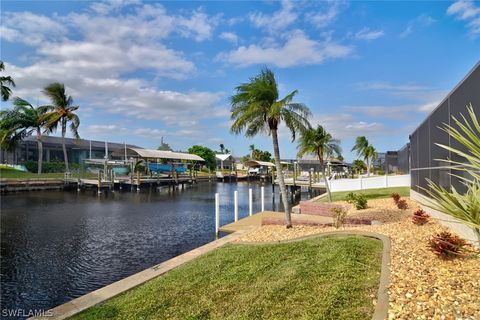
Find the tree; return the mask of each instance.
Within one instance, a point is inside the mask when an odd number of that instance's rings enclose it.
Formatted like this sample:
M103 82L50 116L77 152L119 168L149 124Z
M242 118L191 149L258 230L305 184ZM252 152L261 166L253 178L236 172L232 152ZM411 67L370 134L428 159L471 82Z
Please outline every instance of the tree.
M15 145L17 141L19 141L35 133L38 147L38 174L41 174L42 170L43 151L42 132L45 129L46 123L45 115L50 111L48 106L33 107L29 102L23 99L16 97L13 101L14 109L0 112L0 141L3 146L7 146Z
M309 129L303 132L300 138L298 148L298 155L300 157L307 153L316 155L318 157L320 164L320 169L323 177L330 202L332 201L330 189L326 178L324 160L325 158L329 158L334 155L340 155L341 151L340 142L338 139L334 139L331 134L326 131L321 125L318 125L316 129Z
M429 188L422 188L433 200L424 200L423 204L434 209L445 213L471 227L480 242L480 123L475 113L472 104L466 107L470 117L470 124L462 114L461 115L463 122L452 116L453 121L457 127L445 124L442 129L463 146L465 150L460 150L452 147L436 143L436 145L451 152L464 159L464 161L442 160L448 164L456 166L455 170L464 171L467 175L450 174L454 177L458 178L467 188L467 192L463 194L458 193L452 184L451 191L435 184L431 180L427 179Z
M199 156L205 160L205 164L209 169L214 170L216 166L216 156L214 151L207 147L202 146L198 145L194 145L187 150L191 154L195 154Z
M224 144L221 144L219 145L220 149L220 153L223 154L224 154L225 149Z
M68 156L65 144L65 137L67 129L67 125L70 124L70 131L76 139L80 139L78 132L78 128L80 124L80 118L74 113L78 110L79 106L74 106L72 97L66 94L64 84L56 82L49 85L42 92L49 97L52 104L50 107L52 111L46 115L48 129L52 131L57 129L58 125L61 128L62 144L66 172L69 172Z
M164 151L173 151L173 150L169 145L168 143L165 143L163 137L161 137L161 143L159 147L158 146L157 150Z
M362 156L366 162L367 164L367 176L370 176L371 161L377 158L377 152L375 149L369 142L365 136L360 136L356 138L356 141L351 151L356 151L357 155L358 156Z
M337 156L337 160L343 162L344 160L344 158L341 154Z
M357 159L353 161L353 170L358 174L359 174L364 171L367 167L364 161L359 159Z
M255 149L255 145L253 144L252 143L249 147L250 152L251 150L250 154L250 158L253 159L253 157Z
M226 148L225 147L224 153L226 154L230 154L230 150Z
M15 87L15 83L12 77L10 76L1 76L0 78L1 92L1 96L3 101L7 101L9 98L11 94L11 90L9 86L14 87ZM0 60L0 71L4 71L5 69L4 62Z
M370 176L370 170L372 165L372 161L378 158L378 155L376 150L372 145L368 145L366 149L365 150L365 155L364 155L367 162L367 176Z
M245 132L245 136L252 137L260 133L265 133L270 134L272 138L277 175L286 216L286 222L287 228L292 228L290 208L287 197L287 193L280 161L280 154L278 138L278 128L282 121L291 132L293 142L297 132L301 132L310 126L307 118L311 115L310 111L304 104L291 102L297 93L296 89L282 99L279 98L278 86L273 72L266 67L257 76L250 78L249 82L241 84L236 87L236 94L231 97L231 118L233 121L231 128L231 133L238 134Z

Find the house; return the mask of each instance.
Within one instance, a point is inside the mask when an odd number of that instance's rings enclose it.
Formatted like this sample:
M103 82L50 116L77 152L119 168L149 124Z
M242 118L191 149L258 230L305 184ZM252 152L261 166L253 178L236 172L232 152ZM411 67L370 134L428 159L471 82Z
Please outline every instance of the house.
M230 154L217 154L215 155L216 161L216 166L217 170L235 170L235 161L232 155Z

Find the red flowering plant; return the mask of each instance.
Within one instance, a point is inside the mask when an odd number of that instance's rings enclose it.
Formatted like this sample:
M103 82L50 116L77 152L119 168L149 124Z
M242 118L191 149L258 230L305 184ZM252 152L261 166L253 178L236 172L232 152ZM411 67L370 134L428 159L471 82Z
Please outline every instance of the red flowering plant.
M396 205L400 199L400 195L397 193L395 192L391 194L391 196L393 199Z
M408 205L406 201L407 200L401 199L397 201L397 207L402 210L406 210L408 207Z
M440 257L446 259L450 259L462 256L466 256L469 251L471 251L467 249L468 244L466 241L455 235L452 235L450 232L444 231L431 238L429 242L429 246L432 251Z
M430 216L424 210L420 209L413 213L412 220L413 223L417 225L424 225L424 224L428 223Z

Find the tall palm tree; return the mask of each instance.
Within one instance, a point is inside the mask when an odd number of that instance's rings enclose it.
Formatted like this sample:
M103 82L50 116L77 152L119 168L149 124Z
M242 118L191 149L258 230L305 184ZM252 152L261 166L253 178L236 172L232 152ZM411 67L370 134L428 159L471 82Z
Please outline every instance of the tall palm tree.
M351 151L356 151L357 155L358 156L362 156L366 162L367 164L367 176L370 176L370 172L371 162L372 160L377 158L377 152L375 149L369 142L365 136L360 136L356 138L356 141Z
M298 147L298 155L300 157L307 153L312 154L318 157L320 163L320 167L330 202L332 201L331 193L325 173L324 159L329 158L334 155L340 156L341 153L340 140L333 138L331 134L326 131L321 125L318 125L316 129L311 128L303 132L300 138Z
M370 171L372 164L372 162L373 160L378 158L378 155L376 150L372 145L368 145L368 146L365 150L365 157L367 164L367 176L370 176Z
M66 94L64 84L56 82L49 85L42 92L49 97L52 104L51 108L53 109L46 117L47 121L47 125L50 130L56 130L60 125L62 138L62 145L66 172L69 172L68 156L65 144L65 136L67 129L67 125L70 124L70 130L73 136L77 139L79 139L78 129L80 122L79 118L75 113L80 106L73 106L73 98Z
M287 197L287 193L280 161L280 155L278 137L278 126L283 122L290 131L294 140L297 131L303 132L310 125L307 118L311 115L310 111L304 104L291 102L297 93L296 89L282 99L279 98L278 86L273 72L266 67L256 76L251 78L249 82L239 85L236 89L236 94L231 97L231 119L234 121L230 130L235 134L239 134L244 131L247 137L252 137L260 133L265 133L271 135L273 143L276 170L286 216L286 222L287 228L292 228L290 209Z
M255 150L255 145L253 144L252 143L249 147L250 152L251 150L250 154L250 158L253 159L253 155Z
M11 94L11 90L9 86L14 87L15 87L15 83L12 77L10 76L0 76L1 94L2 100L6 102L9 98ZM4 62L0 60L0 71L4 71L5 69Z
M220 144L219 147L220 145L220 150L221 152L219 153L223 154L225 149L224 144Z
M46 125L46 120L45 116L49 110L48 106L33 107L29 102L23 99L16 97L13 101L14 109L0 112L0 143L4 146L10 146L14 145L19 141L35 133L38 147L38 174L42 173L43 148L42 137L42 130L44 130Z

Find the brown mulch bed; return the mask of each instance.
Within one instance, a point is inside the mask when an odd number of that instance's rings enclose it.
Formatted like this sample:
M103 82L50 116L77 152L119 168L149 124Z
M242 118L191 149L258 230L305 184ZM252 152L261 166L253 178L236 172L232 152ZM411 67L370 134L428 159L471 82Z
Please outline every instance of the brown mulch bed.
M369 200L369 208L364 210L351 209L347 217L383 221L384 225L376 226L348 226L344 229L361 230L381 233L389 236L391 240L391 271L389 291L389 319L480 319L480 258L462 258L451 260L444 260L435 255L428 247L428 240L438 233L449 229L432 220L424 226L417 226L411 223L412 212L419 208L415 203L407 199L410 208L404 211L397 209L391 198ZM266 225L242 237L237 241L259 242L285 240L307 235L336 230L332 227L318 226L298 226L288 229L280 225Z

